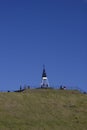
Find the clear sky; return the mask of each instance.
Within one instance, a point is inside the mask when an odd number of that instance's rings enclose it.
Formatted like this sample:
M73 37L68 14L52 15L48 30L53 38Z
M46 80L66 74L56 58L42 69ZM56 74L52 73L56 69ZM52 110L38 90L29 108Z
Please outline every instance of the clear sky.
M87 0L13 0L0 0L0 90L13 90L17 89L22 85L39 86L41 81L41 76L44 63L45 64L49 82L51 86L55 86L64 85L69 86L78 87L86 91L87 91Z

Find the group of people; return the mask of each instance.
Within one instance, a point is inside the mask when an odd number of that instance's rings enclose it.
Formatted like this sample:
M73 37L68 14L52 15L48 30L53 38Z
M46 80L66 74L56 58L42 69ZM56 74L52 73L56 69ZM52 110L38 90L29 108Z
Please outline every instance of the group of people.
M66 90L66 86L60 86L61 91L62 90Z

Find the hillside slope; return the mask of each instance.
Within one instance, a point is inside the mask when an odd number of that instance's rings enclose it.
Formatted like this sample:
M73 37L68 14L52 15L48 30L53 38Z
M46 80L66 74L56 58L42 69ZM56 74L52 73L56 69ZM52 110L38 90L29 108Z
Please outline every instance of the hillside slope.
M37 89L33 89L35 90L28 90L24 92L18 93L11 92L9 93L0 93L0 130L87 130L87 94L81 94L81 93L77 91L61 90Z

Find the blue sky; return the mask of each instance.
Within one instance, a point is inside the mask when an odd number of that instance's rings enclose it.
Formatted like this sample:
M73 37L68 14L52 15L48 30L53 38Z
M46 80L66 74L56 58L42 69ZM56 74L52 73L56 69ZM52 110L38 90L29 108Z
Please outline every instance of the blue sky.
M51 86L55 86L64 85L69 86L78 87L86 91L87 91L87 1L85 0L28 0L30 1L24 0L14 0L16 1L8 0L0 0L0 90L13 90L17 89L22 85L39 86L41 81L41 76L44 63L45 64L49 82Z

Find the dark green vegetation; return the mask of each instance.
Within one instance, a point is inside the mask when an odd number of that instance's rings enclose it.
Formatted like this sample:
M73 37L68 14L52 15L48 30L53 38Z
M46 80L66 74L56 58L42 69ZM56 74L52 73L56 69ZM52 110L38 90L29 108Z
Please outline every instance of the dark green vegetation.
M77 91L63 90L41 89L35 89L33 90L27 90L23 92L17 93L13 92L7 93L0 93L0 130L87 130L87 94L81 94L81 93Z

